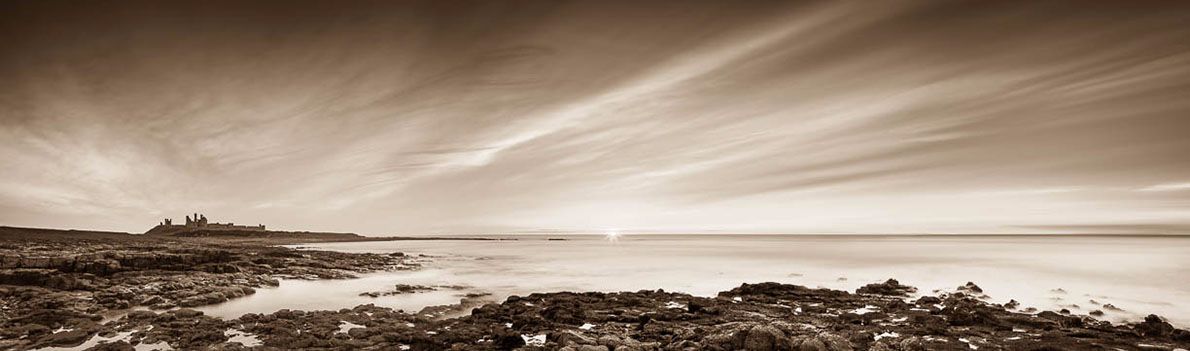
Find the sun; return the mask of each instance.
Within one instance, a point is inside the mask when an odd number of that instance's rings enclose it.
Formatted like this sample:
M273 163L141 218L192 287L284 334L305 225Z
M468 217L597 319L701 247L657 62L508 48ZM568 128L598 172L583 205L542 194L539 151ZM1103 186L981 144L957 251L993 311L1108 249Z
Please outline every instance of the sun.
M604 232L605 238L605 239L612 242L617 242L621 235L618 231L614 230L608 230Z

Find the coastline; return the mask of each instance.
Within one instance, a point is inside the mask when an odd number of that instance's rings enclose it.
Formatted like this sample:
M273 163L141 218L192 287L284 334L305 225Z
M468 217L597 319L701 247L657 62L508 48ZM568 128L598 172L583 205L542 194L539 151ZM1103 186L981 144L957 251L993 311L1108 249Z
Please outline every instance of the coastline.
M279 311L220 320L193 309L255 294L255 288L274 286L279 278L308 280L345 279L372 272L420 269L419 263L402 253L372 254L296 249L277 246L290 239L228 240L210 237L161 237L78 231L47 235L0 235L0 295L4 296L0 318L0 348L21 350L51 347L110 349L182 349L205 348L355 349L360 348L431 350L458 349L680 350L685 349L809 350L1024 349L1048 347L1052 349L1143 348L1147 345L1165 349L1190 348L1190 334L1153 315L1141 323L1113 324L1065 312L1017 310L1013 305L988 303L975 283L961 286L955 291L907 299L915 289L893 281L865 286L854 292L772 283L745 284L709 298L667 291L537 293L490 302L480 294L462 297L458 304L428 307L415 313L368 305L333 311ZM392 293L416 293L421 287L397 285Z

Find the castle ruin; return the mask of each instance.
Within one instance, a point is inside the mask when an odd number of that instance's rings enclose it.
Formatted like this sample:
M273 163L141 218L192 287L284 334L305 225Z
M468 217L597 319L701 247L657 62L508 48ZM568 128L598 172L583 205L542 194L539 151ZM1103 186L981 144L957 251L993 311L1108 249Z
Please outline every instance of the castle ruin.
M166 218L160 222L158 227L182 229L196 229L219 230L236 230L259 231L266 231L265 225L261 224L255 226L245 225L237 225L231 222L227 223L210 223L204 214L194 213L193 216L187 214L184 225L174 225L171 218Z

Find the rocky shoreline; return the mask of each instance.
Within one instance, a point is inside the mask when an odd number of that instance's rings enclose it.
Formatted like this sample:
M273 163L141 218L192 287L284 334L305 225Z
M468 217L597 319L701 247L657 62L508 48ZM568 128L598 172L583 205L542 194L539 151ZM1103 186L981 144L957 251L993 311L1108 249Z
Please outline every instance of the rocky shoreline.
M113 234L34 237L0 234L0 273L0 349L28 349L50 346L74 346L112 328L103 324L106 320L126 314L149 313L216 304L255 293L256 288L278 286L278 279L349 279L368 272L417 269L418 262L399 253L388 255L343 253L327 251L298 250L270 245Z
M710 298L667 291L552 293L512 296L499 303L479 295L467 295L456 305L428 307L416 313L369 305L334 311L279 311L268 314L248 314L226 321L190 308L214 304L254 293L257 288L277 285L277 279L344 279L368 272L418 268L418 260L401 254L360 254L299 250L264 245L170 238L90 236L68 240L52 240L0 235L0 349L25 350L52 347L103 350L200 349L238 349L516 350L1065 350L1190 350L1190 332L1179 330L1155 315L1133 324L1115 324L1065 312L1020 310L1015 304L990 304L975 283L966 283L952 291L911 298L917 289L890 280L851 292L773 283L746 284ZM461 287L397 285L391 290L368 293L381 296Z

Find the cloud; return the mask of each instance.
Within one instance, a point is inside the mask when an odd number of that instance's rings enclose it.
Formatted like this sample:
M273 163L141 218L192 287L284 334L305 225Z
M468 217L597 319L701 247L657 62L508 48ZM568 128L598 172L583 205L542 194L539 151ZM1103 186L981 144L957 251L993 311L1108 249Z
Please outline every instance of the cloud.
M163 214L204 211L216 219L294 229L355 231L378 234L530 229L785 232L1020 232L1051 226L1184 223L1185 185L1168 180L1189 178L1185 85L1190 82L1189 17L1174 4L1078 4L912 2L846 3L629 3L589 2L450 5L433 2L332 4L300 1L280 9L268 4L97 4L6 3L0 37L16 49L0 57L0 74L10 78L0 89L0 150L6 169L0 176L0 223L17 225L87 227L139 231Z
M1190 182L1185 183L1173 183L1159 184L1146 187L1137 190L1139 191L1146 192L1158 192L1181 191L1190 190Z

